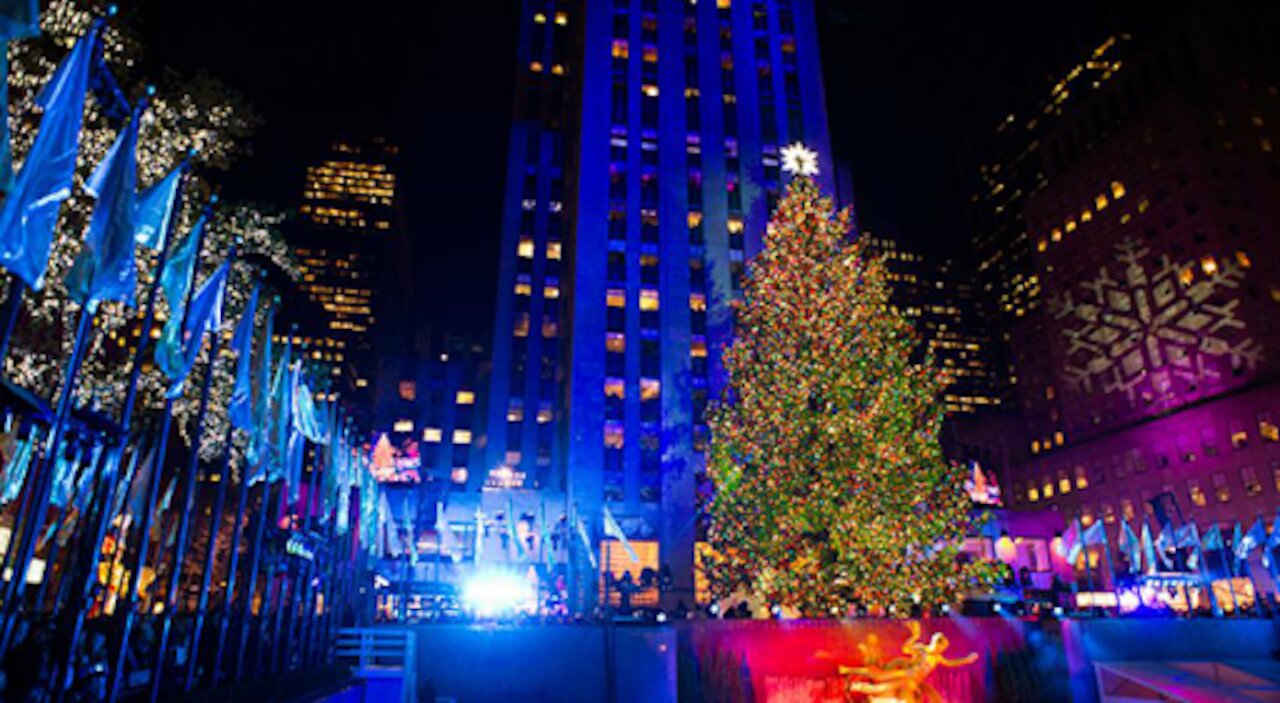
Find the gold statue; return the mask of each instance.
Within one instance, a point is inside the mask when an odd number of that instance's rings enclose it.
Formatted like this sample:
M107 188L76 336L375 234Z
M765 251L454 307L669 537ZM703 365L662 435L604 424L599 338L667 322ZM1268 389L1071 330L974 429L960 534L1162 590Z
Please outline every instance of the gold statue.
M911 635L901 647L902 656L886 662L877 636L871 633L858 647L863 657L863 665L855 667L839 665L839 673L849 679L847 691L866 695L871 703L945 703L941 693L925 680L937 667L956 668L971 664L979 658L977 652L958 659L948 659L944 654L950 643L943 633L934 633L926 645L921 643L922 629L919 621L907 621Z

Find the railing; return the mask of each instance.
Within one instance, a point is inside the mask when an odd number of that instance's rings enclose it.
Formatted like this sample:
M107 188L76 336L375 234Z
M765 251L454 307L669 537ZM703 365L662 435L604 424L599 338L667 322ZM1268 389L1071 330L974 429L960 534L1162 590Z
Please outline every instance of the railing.
M389 628L344 628L339 631L335 649L335 657L338 661L351 665L353 676L368 681L400 682L400 703L416 703L415 646L415 634L412 630Z

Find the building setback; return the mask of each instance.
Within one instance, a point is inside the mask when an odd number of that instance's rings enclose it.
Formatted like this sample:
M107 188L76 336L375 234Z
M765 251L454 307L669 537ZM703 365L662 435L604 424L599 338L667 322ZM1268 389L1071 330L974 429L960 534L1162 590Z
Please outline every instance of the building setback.
M521 15L516 110L510 141L489 401L487 460L490 470L523 477L520 489L504 489L552 516L581 515L593 540L602 537L601 513L606 504L630 537L641 544L646 567L669 567L675 580L671 600L692 603L694 551L699 529L697 493L708 436L702 416L724 381L718 353L732 338L731 302L739 295L746 260L758 251L772 205L783 187L778 150L801 140L831 164L812 0L722 0L696 3L649 0L525 0ZM578 541L569 559L579 577L590 573ZM580 598L597 592L582 578L577 578ZM823 189L832 192L830 167L819 176ZM602 547L606 568L615 563L607 540Z

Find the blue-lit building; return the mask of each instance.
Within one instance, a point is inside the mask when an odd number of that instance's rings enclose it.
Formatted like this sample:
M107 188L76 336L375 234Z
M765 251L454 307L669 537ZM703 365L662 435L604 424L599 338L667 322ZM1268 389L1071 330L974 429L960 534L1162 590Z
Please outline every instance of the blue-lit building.
M784 185L778 151L800 140L831 164L813 0L524 0L521 16L516 107L510 141L487 427L486 464L505 480L491 483L481 503L509 504L550 521L580 514L593 540L602 538L602 508L607 504L649 567L669 566L676 586L668 600L692 603L699 486L708 434L702 415L724 381L718 353L732 337L731 301L740 294L746 261L759 250L770 212ZM573 564L579 596L594 597L581 540L571 540L572 549L556 553ZM609 541L599 546L605 568L635 570L640 566L614 556ZM820 175L824 189L833 191L830 168Z

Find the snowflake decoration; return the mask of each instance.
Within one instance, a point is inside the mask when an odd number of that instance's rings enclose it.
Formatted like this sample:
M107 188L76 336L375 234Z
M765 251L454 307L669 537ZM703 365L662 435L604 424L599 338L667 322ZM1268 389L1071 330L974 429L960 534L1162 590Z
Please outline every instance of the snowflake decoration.
M1261 347L1244 333L1245 323L1240 318L1238 291L1245 274L1236 261L1207 259L1212 265L1194 261L1178 265L1162 255L1153 271L1148 264L1149 249L1128 238L1116 246L1117 275L1102 266L1096 276L1079 284L1083 294L1077 297L1070 290L1050 300L1050 312L1062 324L1063 374L1071 388L1080 394L1124 394L1132 407L1167 407L1178 404L1182 394L1193 393L1205 385L1215 385L1243 370L1256 368L1261 359Z
M810 177L818 174L818 154L800 142L796 142L788 146L782 148L780 152L782 170L793 175Z

